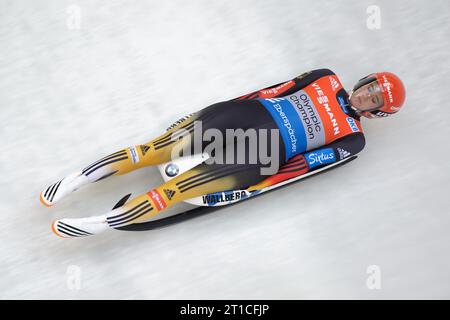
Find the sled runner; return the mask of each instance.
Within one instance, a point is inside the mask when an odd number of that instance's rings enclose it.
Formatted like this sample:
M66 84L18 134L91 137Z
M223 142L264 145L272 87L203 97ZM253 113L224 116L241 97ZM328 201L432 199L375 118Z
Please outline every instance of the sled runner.
M141 231L150 230L167 226L208 213L215 211L225 206L229 206L282 187L340 166L349 162L358 157L355 155L342 160L310 172L303 174L300 172L293 172L289 175L285 175L278 173L268 178L261 183L242 190L228 190L190 199L185 201L187 204L181 209L177 206L173 208L172 212L158 215L145 222L133 224L117 228L117 230L128 231ZM174 161L159 165L158 168L165 182L205 161L209 157L206 155L196 155L188 158L181 158ZM125 203L129 196L127 194L116 206ZM295 162L295 157L288 162L288 164Z

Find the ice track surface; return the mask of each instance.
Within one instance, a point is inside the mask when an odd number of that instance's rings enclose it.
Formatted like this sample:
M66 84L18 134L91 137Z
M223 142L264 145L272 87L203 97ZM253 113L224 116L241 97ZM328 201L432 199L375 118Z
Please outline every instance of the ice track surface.
M93 298L212 299L393 298L450 298L450 174L448 80L450 73L448 54L450 47L448 1L376 1L381 9L381 30L368 30L366 9L374 1L184 1L132 3L124 1L0 1L0 138L2 143L0 193L0 298L89 299ZM142 194L160 181L156 169L149 168L84 188L48 210L39 203L38 194L49 184L107 154L121 148L146 141L160 134L171 122L197 109L291 78L307 70L324 67L334 69L348 90L360 78L373 71L389 70L403 77L408 91L406 106L399 115L385 120L363 121L368 144L357 160L338 169L244 203L164 229L147 232L114 232L79 240L65 240L55 237L49 229L54 218L90 216L107 212L125 193ZM368 266L377 265L381 271L381 290L369 290L366 285ZM68 7L74 3L82 10L80 30L67 29ZM81 270L81 289L70 290L71 271Z

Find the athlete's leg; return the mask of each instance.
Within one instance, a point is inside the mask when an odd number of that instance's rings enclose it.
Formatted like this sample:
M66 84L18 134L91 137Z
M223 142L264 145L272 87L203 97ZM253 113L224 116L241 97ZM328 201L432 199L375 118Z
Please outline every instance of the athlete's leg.
M146 143L121 150L104 157L97 161L51 185L40 194L40 201L47 206L51 206L68 194L87 184L99 181L112 176L125 174L145 166L155 165L170 161L175 150L190 149L191 154L195 152L194 130L198 132L202 150L209 142L202 139L204 131L213 128L221 131L224 137L226 129L241 128L245 130L249 128L256 128L273 122L272 118L257 101L233 101L214 104L174 124L171 129L162 135Z
M210 193L227 190L244 188L251 184L257 183L263 179L257 166L239 165L212 165L202 164L194 168L148 192L132 199L122 206L112 210L104 215L86 218L68 219L63 219L57 220L52 224L52 229L56 235L63 237L78 237L96 234L100 233L106 230L144 221L156 215L174 204L187 199Z
M82 174L86 176L90 182L95 182L114 175L122 175L140 168L148 166L156 165L170 161L174 147L179 146L181 150L182 146L193 139L181 139L192 134L189 129L194 127L194 121L200 118L195 114L178 125L160 136L144 144L136 145L122 150L105 157L91 164L82 170Z
M262 162L260 148L263 143L261 143L259 132L256 136L257 140L252 142L245 139L244 156L243 162L237 161L242 145L232 142L234 161L228 162L229 148L222 146L214 155L215 160L220 160L222 154L227 164L211 164L203 163L148 192L133 199L127 203L118 205L111 211L104 215L87 218L57 220L52 226L55 233L64 237L71 237L84 236L99 233L107 229L119 227L147 220L170 206L181 201L206 194L233 189L241 189L257 183L267 177L261 169L268 164ZM172 149L179 144L188 143L193 147L192 141L172 139L170 132L146 144L130 149L122 150L100 160L85 168L74 180L81 176L84 181L73 184L79 186L86 182L97 181L106 177L127 172L145 165L155 164L171 160ZM224 137L227 129L262 129L277 130L276 125L267 111L256 101L235 101L216 104L201 111L197 119L201 119L202 129L218 129ZM265 151L271 150L271 156L277 155L279 165L284 165L285 150L280 135L274 141L266 136L266 142ZM45 192L48 197L56 198L55 194L64 184L59 182ZM192 118L190 122L186 122L177 126L184 126L185 131L190 136L196 125ZM249 161L254 156L253 152L257 153L256 162ZM202 140L202 152L206 143ZM271 145L276 142L276 151ZM256 150L250 146L256 146ZM175 130L171 131L176 135Z
M181 201L211 193L227 190L240 189L260 181L265 177L260 175L260 169L258 166L240 165L213 165L201 164L193 169L171 180L148 192L133 199L120 208L113 210L107 214L107 219L109 226L115 228L149 219L171 206Z
M156 215L167 208L181 201L211 193L237 189L244 189L261 181L267 177L261 169L265 166L259 160L254 164L249 164L249 148L245 148L246 153L244 164L233 163L229 164L211 164L203 163L150 191L135 198L102 216L80 219L64 219L55 221L52 228L56 234L64 237L83 236L95 234L110 228L116 228L144 221ZM278 140L279 149L277 150L280 164L284 164L284 146ZM234 154L237 158L237 150L240 146L234 146ZM267 139L267 143L270 151L271 140Z
M173 148L177 146L181 147L192 139L182 139L185 133L189 135L194 125L194 121L200 118L195 114L179 123L170 130L155 139L144 144L138 145L121 150L104 157L90 164L81 170L67 176L61 180L51 185L41 193L40 198L41 202L46 206L50 206L57 202L65 196L85 185L102 180L111 176L125 174L131 171L147 166L155 165L170 161Z

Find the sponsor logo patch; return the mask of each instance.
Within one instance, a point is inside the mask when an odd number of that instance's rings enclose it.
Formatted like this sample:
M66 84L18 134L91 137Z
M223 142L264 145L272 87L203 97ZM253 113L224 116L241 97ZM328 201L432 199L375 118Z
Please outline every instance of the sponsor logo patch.
M169 200L171 200L175 194L176 192L176 191L169 189L165 189L163 190Z
M185 121L190 118L193 114L192 113L178 120L167 128L166 131L168 131L174 128Z
M259 100L272 116L278 126L280 134L286 147L286 159L289 159L297 153L300 153L306 150L306 139L303 127L298 117L294 106L290 102L283 98L275 98L271 99L261 99Z
M339 84L335 78L331 76L329 77L331 86L334 93L339 87Z
M303 126L307 139L307 148L312 149L316 146L323 145L324 140L324 136L322 132L323 126L321 119L313 103L308 95L304 91L300 91L298 94L294 94L288 97L290 102L295 106L298 113L303 124Z
M346 119L353 133L354 132L359 132L359 129L355 121L352 117L347 117Z
M394 102L393 101L393 97L391 89L391 84L386 77L386 75L383 75L383 86L387 92L389 100L390 103Z
M137 151L136 147L132 147L128 150L130 150L132 161L134 164L138 163L140 161Z
M334 152L331 148L325 148L327 149L322 149L314 152L306 153L305 156L309 166L311 169L320 165L332 163L336 161L336 158Z
M166 204L162 197L156 189L147 192L147 194L150 198L156 207L159 212L168 206Z
M342 107L346 107L348 105L345 101L343 97L339 96L337 97L339 105Z
M150 148L150 146L145 145L141 145L140 148L143 156L145 156L145 155L148 151Z
M390 114L380 111L378 111L374 113L376 116L381 117L388 117Z
M317 100L320 105L324 107L325 110L328 114L333 128L333 132L335 136L339 135L340 133L340 129L339 124L333 112L332 113L332 108L329 102L330 102L329 98L328 97L321 88L319 84L315 82L310 85L314 88L317 94Z
M295 82L291 80L281 84L276 87L270 89L262 90L261 89L260 94L259 96L262 98L268 98L273 97L282 93L286 91L295 85Z
M341 148L337 148L337 149L339 153L340 159L343 159L351 155L350 152L347 151Z
M247 197L247 193L245 191L239 190L241 191L232 191L220 192L206 195L202 197L203 199L203 203L212 206L216 205L218 203L230 202L237 201L243 199Z

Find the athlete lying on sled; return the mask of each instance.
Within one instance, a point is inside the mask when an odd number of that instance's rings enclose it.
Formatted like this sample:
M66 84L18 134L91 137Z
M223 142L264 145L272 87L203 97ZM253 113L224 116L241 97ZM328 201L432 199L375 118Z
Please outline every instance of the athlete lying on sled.
M226 135L226 129L263 129L276 131L276 135L263 140L258 134L252 146L258 149L264 147L276 153L271 155L277 157L277 165L272 176L264 175L262 170L268 164L260 159L251 161L249 142L244 144L245 161L235 161L211 164L204 162L178 175L158 187L123 204L119 202L114 209L103 215L86 218L55 220L52 225L53 232L62 237L76 237L97 234L105 230L143 222L176 203L197 197L227 190L238 190L257 191L333 164L358 153L364 148L365 141L360 122L360 117L374 118L385 117L397 112L404 103L405 90L401 80L393 74L386 72L371 74L360 80L348 95L338 77L329 69L320 69L305 73L291 80L227 101L214 104L193 114L178 122L164 134L149 142L118 151L99 160L53 184L41 193L40 200L46 206L51 206L81 186L115 175L121 175L146 166L159 165L170 161L175 147L194 150L194 139L183 139L192 136L195 130L215 129ZM201 152L205 152L209 141L202 141ZM216 152L224 156L228 151L224 146L223 152ZM239 147L235 146L229 150L235 150ZM236 160L235 152L231 157Z

